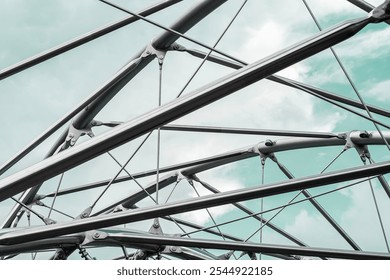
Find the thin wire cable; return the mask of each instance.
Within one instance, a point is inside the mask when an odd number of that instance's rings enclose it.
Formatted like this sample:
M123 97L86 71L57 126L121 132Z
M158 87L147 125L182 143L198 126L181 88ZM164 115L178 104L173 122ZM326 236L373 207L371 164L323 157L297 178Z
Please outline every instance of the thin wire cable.
M138 14L123 8L119 6L104 0L98 0L100 1L124 12L132 15L142 20L158 27L176 35L180 36L180 37L205 48L228 58L235 61L240 63L242 64L244 63L240 60L231 56L230 55L223 52L198 41L187 36L168 27L162 25Z
M54 208L52 208L52 211L56 212L65 216L72 219L74 219L76 218L65 213ZM45 208L50 208L49 206L42 204L43 205L38 205Z
M292 85L297 88L318 98L349 112L359 116L374 123L378 124L386 128L390 129L390 126L387 125L382 122L379 121L360 113L341 104L339 104L339 103L329 99L318 94L313 91L303 87L298 84L294 82L291 82Z
M370 118L373 119L372 115L364 101L359 91L347 71L333 47L329 47L332 53L344 74L357 96L364 108ZM311 16L316 25L320 32L322 29L317 19L309 6L306 1L307 0L302 0L304 4ZM380 135L389 151L390 151L390 146L379 127L376 122L373 122L374 125L376 129Z
M43 216L36 212L31 208L30 208L22 202L18 200L13 197L10 198L15 202L20 205L27 210L27 213L31 212L32 213L38 217L40 219L46 224L46 222Z
M158 206L159 202L159 185L160 165L160 158L161 138L161 133L160 126L157 130L157 157L156 162L157 160L156 169L156 203ZM163 60L159 58L159 81L158 100L158 107L162 106L161 105L162 95L162 80Z
M58 193L63 179L64 173L62 173L60 177L59 183L58 183L56 191L50 207L48 215L48 217L49 219L52 212L52 210L54 206L57 196Z
M369 180L369 183L371 191L373 198L374 203L376 208L376 210L380 224L382 232L387 249L390 254L390 250L388 241L384 227L381 215L377 201L374 191L374 189L371 180ZM365 161L364 164L365 165L366 165ZM370 162L372 165L371 161Z
M376 178L379 176L374 176L347 185L336 189L332 190L316 195L287 204L276 207L266 210L262 212L255 213L248 215L232 220L218 224L218 226L221 226L236 222L256 216L274 211L284 207L288 207L297 204L308 201L311 199L316 198L336 192L365 182L371 179ZM202 231L210 229L216 227L214 226L208 226L210 227L206 227L187 233L189 234L193 234ZM181 235L184 236L186 235Z
M280 210L276 213L269 219L267 221L262 227L266 226L269 223L275 218L288 206L301 194L303 193L303 190L300 190L286 205L279 209ZM324 173L342 154L347 150L345 149L343 149L325 168L320 172L320 174ZM280 164L281 163L277 162L278 167L280 168Z
M117 172L113 179L112 178L106 187L101 193L91 206L91 208L94 208L97 203L112 184L114 181L120 174L130 162L139 150L150 136L152 133L151 131L144 139L132 155L120 169L119 172ZM149 195L153 200L155 199L151 197L150 194ZM148 195L148 193L146 190L145 191ZM134 179L133 177L132 179Z
M347 150L345 149L343 149L328 165L319 173L321 174L327 170L342 154Z
M227 27L224 30L212 48L214 48L215 49L228 30L231 26L246 4L248 0L245 0L230 22L229 23ZM206 61L213 51L213 50L210 49L206 56L203 59L201 63L193 74L185 85L180 92L177 97L178 98L181 96L184 91L188 86L197 74Z

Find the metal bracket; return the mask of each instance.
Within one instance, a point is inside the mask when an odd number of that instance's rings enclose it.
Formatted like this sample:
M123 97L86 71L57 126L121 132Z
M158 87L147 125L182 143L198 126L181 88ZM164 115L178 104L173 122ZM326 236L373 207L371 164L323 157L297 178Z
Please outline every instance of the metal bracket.
M92 125L92 121L90 125L89 125L84 129L76 129L73 125L73 123L72 122L69 126L68 133L66 137L65 142L61 149L63 150L68 148L74 146L79 138L84 135L86 134L90 136L91 137L95 136L94 135L91 129Z
M153 45L153 41L147 45L144 51L141 56L142 57L147 57L151 55L155 55L157 58L160 65L162 65L164 59L167 51L165 50L160 50L156 49Z
M159 235L164 235L162 229L160 225L159 220L158 218L155 218L153 224L149 230L149 233Z
M344 147L344 151L345 150L352 148L355 148L358 153L360 157L363 162L366 162L366 159L371 157L369 152L368 149L367 145L360 145L355 143L351 138L351 134L354 133L358 132L360 137L363 138L368 138L372 135L366 131L360 131L354 130L347 134L345 134L345 137L346 143Z
M75 218L76 220L81 219L88 218L90 215L92 211L92 207L90 206L84 210L80 215Z
M183 251L180 247L174 246L166 246L163 251L160 252L163 253L174 253L179 254L183 252Z
M262 152L261 148L261 144L263 144L268 147L273 146L276 144L276 141L273 141L269 139L268 139L263 142L260 142L259 144L252 148L251 152L257 153L259 154L262 161L262 164L264 164L266 159L269 158L274 161L276 160L275 157L274 153L266 153Z
M173 43L168 49L168 51L181 51L183 52L187 50L187 48L177 43Z

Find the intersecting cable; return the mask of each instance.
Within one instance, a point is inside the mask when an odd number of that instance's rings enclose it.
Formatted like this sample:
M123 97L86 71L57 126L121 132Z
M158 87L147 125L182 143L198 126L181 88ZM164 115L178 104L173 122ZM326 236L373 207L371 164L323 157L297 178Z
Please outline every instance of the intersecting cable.
M332 53L344 74L360 101L368 115L371 119L373 119L372 115L364 101L361 95L349 74L332 46L330 49ZM312 18L319 30L320 31L322 31L322 28L319 23L311 9L307 3L306 0L302 0L305 6L310 14ZM376 129L380 135L389 151L390 151L390 146L379 127L376 122L373 122L374 125Z
M383 175L381 176L379 176L378 179L387 195L388 195L389 199L390 199L390 187L387 181L384 177ZM372 158L371 156L370 158L370 162L375 163L375 162Z
M358 245L347 233L337 222L325 209L319 202L314 199L310 199L310 202L329 223L351 247L355 250L361 251L361 249ZM294 179L295 178L291 173L284 165L280 164L278 164L278 165L281 170L286 176L286 177L290 179ZM309 191L305 189L302 189L302 194L306 197L311 197L311 195Z
M176 188L179 182L179 180L177 180L175 184L167 198L164 204L166 204L169 200ZM167 217L172 220L176 225L179 229L185 233L186 233L186 232L182 226L173 218L170 216Z
M169 28L149 19L138 14L123 8L119 6L104 0L98 0L100 1L111 6L124 12L132 15L143 20L144 21L156 26L169 32L179 36L184 39L201 46L214 52L240 63L244 63L242 61L228 54L216 49L209 46L197 40L191 38L173 29Z
M371 191L373 198L374 203L376 208L376 210L380 224L382 232L387 249L390 254L389 242L388 244L388 242L386 234L383 223L382 218L380 213L379 208L374 191L374 189L371 180L369 180L369 183ZM372 164L371 160L369 159L371 164ZM364 162L364 165L366 165L366 162Z
M144 139L132 155L120 169L116 174L113 179L112 178L106 187L101 193L91 206L91 208L95 208L94 207L98 201L99 201L106 191L107 191L114 181L120 174L130 162L142 146L150 136L152 132L150 132ZM144 189L143 189L153 201L155 201L153 197L151 197L149 193Z
M222 240L226 240L226 239L224 235L220 229L211 213L208 208L204 209L206 210L213 223L217 229L220 234L220 236L224 239ZM189 183L193 189L196 193L199 198L200 196L200 195L194 184L192 180L188 180ZM233 253L234 258L237 259L235 255Z
M72 216L61 211L57 209L53 208L52 207L52 211L56 212L72 219L75 219L75 217L72 217ZM41 202L40 202L39 206L46 208L49 208L50 210L50 207L46 205Z
M151 134L152 133L149 133L142 143L138 146L136 150L131 157L128 163L127 161L125 164L126 165L121 165L121 163L109 152L107 152L114 161L120 166L122 171L125 171L128 175L147 195L150 199L151 198L156 204L157 202L151 195L132 175L132 174L127 171L125 167L131 160L136 154L143 145L147 139ZM184 233L186 232L175 219L169 216L168 216ZM112 184L115 180L119 174L116 177L111 180L104 191L105 193L107 190ZM95 205L97 202L97 201L93 204ZM176 182L175 189L177 184ZM94 207L93 205L92 209ZM101 196L103 195L102 193Z
M233 23L242 10L246 4L248 0L245 0L241 6L227 26L222 33L212 48L214 48L215 49L221 40ZM204 64L213 51L214 50L210 49L206 56L203 59L201 63L193 74L187 82L180 92L177 97L180 97L184 91L188 86Z
M58 183L56 191L50 207L48 215L48 218L50 218L51 213L53 209L57 196L59 190L63 179L64 173L62 173L60 177L59 183Z
M27 213L31 212L32 213L38 217L40 219L46 224L46 222L43 216L33 210L26 205L22 202L18 200L13 197L10 197L13 201L20 205L27 210Z
M378 124L386 128L390 129L390 126L387 125L380 121L374 119L370 117L360 113L352 109L348 108L348 107L330 99L322 96L317 93L302 86L297 83L293 82L290 83L293 85L298 89L299 89L314 96L327 102L338 107L342 108L342 109L359 116L372 122L376 124Z
M311 199L320 197L329 194L348 188L365 182L370 180L371 179L378 177L379 176L374 176L369 178L368 178L349 184L345 186L334 189L326 192L311 196L309 198L305 198L297 201L292 202L263 211L264 212L259 212L248 215L242 217L218 224L218 226L221 226L225 225L239 221L257 216L263 213L263 214L267 213L272 212L279 209L295 205L304 202L308 201ZM195 230L185 234L180 235L185 236L189 234L193 234L202 231L210 229L215 227L217 226L210 226Z
M286 207L290 206L299 195L302 194L303 190L302 190L296 194L287 204L283 205L283 207L279 209L279 211L273 215L270 219L268 219L266 223L262 224L260 228L253 233L249 238L249 239L253 237L256 233L260 231L260 235L261 234L263 227L264 227L280 214ZM343 149L326 167L322 170L320 174L321 174L327 170L341 155L341 154L345 152L345 149ZM281 164L277 161L278 166L280 167L279 164ZM263 208L261 211L263 212ZM311 198L313 198L312 196Z
M270 222L277 216L288 206L301 194L303 193L303 190L301 190L285 205L281 208L280 208L278 212L273 215L263 226L267 225ZM327 166L319 173L321 174L327 170L342 154L347 150L345 149L343 149ZM278 161L276 162L279 168L281 168L280 164Z

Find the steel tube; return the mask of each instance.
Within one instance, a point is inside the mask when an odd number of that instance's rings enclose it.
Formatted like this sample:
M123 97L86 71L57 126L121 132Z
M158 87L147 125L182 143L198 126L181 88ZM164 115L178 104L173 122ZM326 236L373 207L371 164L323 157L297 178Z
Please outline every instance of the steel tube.
M231 191L192 199L134 210L77 220L60 224L49 225L26 229L15 232L7 233L0 236L0 244L7 245L33 241L62 235L75 233L127 223L150 219L175 214L242 201L285 193L308 188L312 188L366 177L385 174L390 172L390 161L347 169L339 171L285 181L273 184L268 184L248 189Z
M129 16L124 19L95 30L51 49L35 56L34 56L0 71L0 80L1 80L31 67L54 57L63 53L100 37L125 26L130 24L139 20L139 18L133 16ZM183 0L165 0L148 8L138 13L143 16L148 16L153 14L170 6L182 1Z

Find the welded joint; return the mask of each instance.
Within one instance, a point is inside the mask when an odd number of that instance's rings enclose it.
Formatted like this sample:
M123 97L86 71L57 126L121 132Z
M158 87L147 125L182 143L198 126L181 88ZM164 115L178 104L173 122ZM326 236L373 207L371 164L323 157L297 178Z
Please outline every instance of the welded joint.
M76 220L80 219L84 219L89 217L92 211L92 207L90 206L86 208L80 215L75 218Z
M185 176L181 171L179 171L175 173L175 175L177 179L176 178L176 183L178 183L183 180L187 180L189 177L189 176ZM192 176L189 178L193 179L193 176Z
M172 253L177 254L183 253L183 251L181 247L175 246L167 246L160 252L163 253L168 254Z
M147 45L144 51L141 55L141 58L151 56L156 56L160 65L162 65L167 51L165 50L161 50L154 48L153 41Z
M375 23L379 23L390 19L390 0L386 0L386 1L377 7L372 10L368 15L368 19L369 18Z
M358 132L360 138L370 138L371 134L369 132L365 131L358 131L355 130L345 134L346 145L345 143L344 150L349 150L347 149L353 148L357 151L362 161L365 162L367 158L370 158L370 154L368 150L368 146L355 143L350 135L354 134L355 136L356 132Z
M66 149L75 145L77 141L81 136L88 135L91 137L95 136L94 135L91 129L91 124L86 127L87 128L82 129L78 129L73 126L73 123L69 124L68 133L66 137L64 145L63 144L62 149Z
M109 237L109 234L105 232L101 231L94 230L90 231L85 232L85 237L83 241L80 245L83 246L87 245L95 241L103 240Z
M181 45L177 43L173 43L168 49L168 51L180 51L182 52L187 51L187 48L182 45Z
M152 234L159 235L164 235L164 233L163 232L158 218L155 218L152 225L149 230L148 232Z
M270 153L264 152L262 148L265 147L270 147L276 145L276 141L275 141L268 139L264 141L259 143L256 147L251 150L251 152L258 153L261 159L263 165L264 164L266 159L269 158L274 161L275 161L275 157L274 153Z

